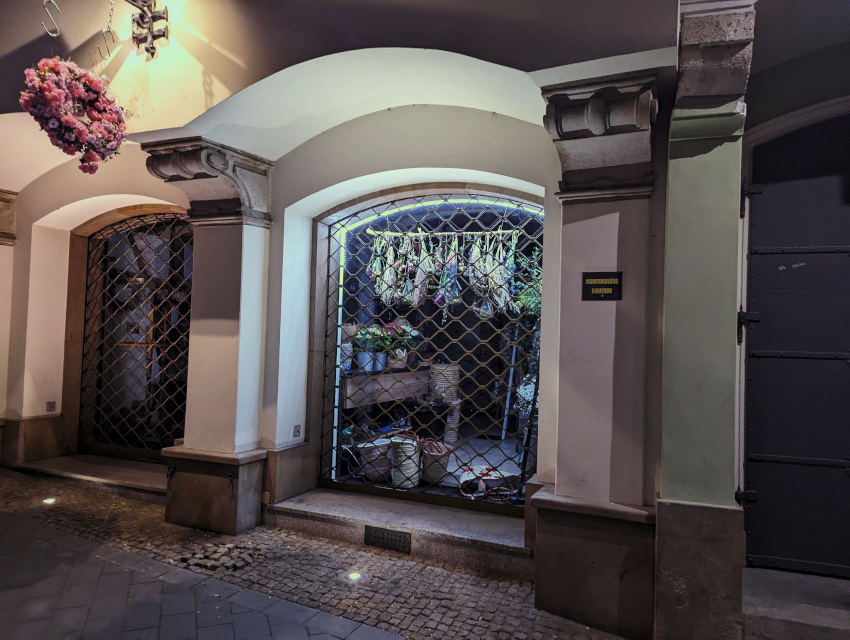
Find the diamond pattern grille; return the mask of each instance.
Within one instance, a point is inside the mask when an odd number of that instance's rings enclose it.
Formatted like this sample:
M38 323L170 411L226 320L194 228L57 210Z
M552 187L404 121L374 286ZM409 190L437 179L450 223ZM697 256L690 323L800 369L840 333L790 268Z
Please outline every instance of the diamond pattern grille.
M543 224L543 208L529 203L488 195L440 193L384 203L333 221L329 226L323 403L322 471L325 482L409 494L425 494L490 503L522 504L524 482L535 471ZM403 336L416 332L404 345Z
M109 452L145 458L157 457L159 450L183 436L185 414L192 270L192 230L185 218L171 214L156 214L120 221L89 237L80 421L81 446L86 450Z

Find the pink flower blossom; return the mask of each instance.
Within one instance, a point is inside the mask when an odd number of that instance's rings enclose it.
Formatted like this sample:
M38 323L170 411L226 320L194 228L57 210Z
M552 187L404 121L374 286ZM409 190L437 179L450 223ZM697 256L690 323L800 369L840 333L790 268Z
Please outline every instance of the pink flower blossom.
M126 127L122 110L118 107L112 94L106 92L107 78L96 76L72 62L55 57L41 59L35 67L24 70L26 89L20 93L19 102L21 108L31 114L53 144L69 155L81 154L80 170L89 174L96 172L101 162L114 155L126 138Z

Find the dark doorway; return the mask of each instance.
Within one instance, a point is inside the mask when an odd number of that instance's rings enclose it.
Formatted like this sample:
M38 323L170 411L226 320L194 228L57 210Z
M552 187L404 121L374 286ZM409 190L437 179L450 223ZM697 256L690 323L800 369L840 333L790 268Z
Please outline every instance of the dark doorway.
M120 221L90 236L87 268L86 307L80 417L80 449L87 452L145 459L159 459L161 448L173 445L175 439L183 436L186 400L192 261L192 229L184 219L172 214L156 214Z
M752 198L748 263L747 311L752 314L747 335L745 456L747 564L850 577L850 144L850 115L799 130L756 148L753 160L753 182L758 193Z

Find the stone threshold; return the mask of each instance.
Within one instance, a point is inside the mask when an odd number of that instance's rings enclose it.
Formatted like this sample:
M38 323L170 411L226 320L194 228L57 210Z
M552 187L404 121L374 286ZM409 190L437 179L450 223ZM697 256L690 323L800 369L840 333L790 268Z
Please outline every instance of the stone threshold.
M836 640L850 638L850 581L845 579L760 568L745 568L744 573L744 596L743 600L745 640L785 640L798 639Z
M533 570L531 551L525 545L525 526L522 518L345 491L314 489L298 496L267 506L264 513L264 524L369 549L364 540L367 526L410 534L410 554L398 552L400 556L438 563L450 569L458 568L485 575L532 580Z
M15 470L61 477L94 483L107 486L165 496L167 491L167 467L161 464L124 459L82 454L72 454L63 456L22 463L12 466Z

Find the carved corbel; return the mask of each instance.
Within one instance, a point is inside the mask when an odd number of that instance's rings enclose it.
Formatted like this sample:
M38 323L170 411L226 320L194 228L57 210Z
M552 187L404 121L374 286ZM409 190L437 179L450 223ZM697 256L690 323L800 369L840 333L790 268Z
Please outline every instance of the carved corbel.
M543 97L548 103L544 123L559 153L562 171L559 197L563 200L609 200L647 196L651 193L653 178L651 163L651 127L657 114L658 102L654 95L655 77L650 75L608 78L590 82L569 83L543 88Z
M15 231L15 204L18 193L0 189L0 245L14 245L16 240Z
M147 166L150 173L178 187L186 193L190 203L189 215L195 224L215 224L242 223L265 227L270 225L269 207L270 189L269 179L273 163L263 158L197 137L160 142L142 143L143 150L148 153Z
M754 0L681 0L681 16L679 78L676 106L685 108L712 107L742 99L746 91L751 65L755 17Z

